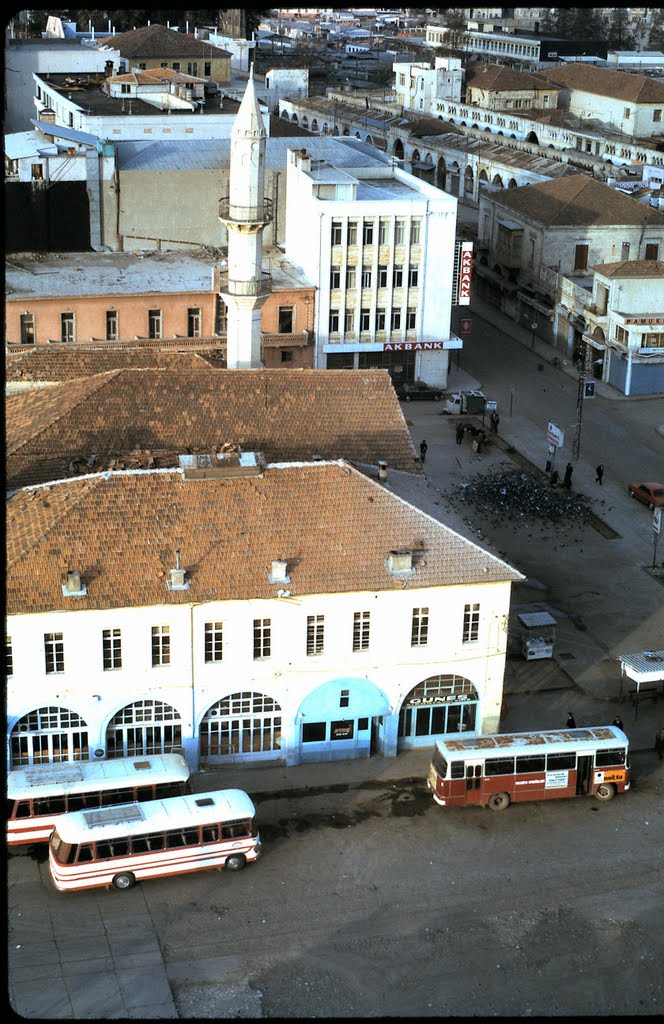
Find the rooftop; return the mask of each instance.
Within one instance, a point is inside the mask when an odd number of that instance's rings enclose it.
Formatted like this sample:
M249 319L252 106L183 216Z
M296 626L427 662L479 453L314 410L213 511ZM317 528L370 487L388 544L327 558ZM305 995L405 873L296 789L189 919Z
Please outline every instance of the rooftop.
M206 41L197 39L187 33L176 31L158 24L152 24L126 32L108 36L99 36L97 42L100 47L109 46L118 50L122 57L139 59L180 58L218 59L231 56L228 52Z
M101 73L78 74L75 79L69 74L46 73L39 76L44 85L53 89L74 103L82 111L91 116L118 117L150 116L155 117L176 117L183 114L191 116L193 112L188 108L170 108L168 114L136 96L114 98L108 95L100 87L108 78L102 71ZM205 100L199 108L203 115L228 116L235 116L239 108L239 102L227 96L213 96ZM197 112L196 116L202 116Z
M664 103L664 83L649 76L597 67L575 62L563 66L537 72L539 76L564 88L636 103Z
M8 499L6 515L7 554L6 611L13 614L276 598L277 586L269 581L270 557L287 562L293 599L307 594L390 591L518 580L522 575L495 556L405 502L342 460L332 462L267 465L259 475L190 480L180 470L98 473L21 490ZM414 551L412 572L397 575L388 569L388 553L397 549ZM79 571L88 591L85 596L65 597L61 589L68 570ZM167 588L168 571L174 567L176 547L190 588L179 591Z
M552 226L563 226L664 225L664 213L656 210L619 191L601 183L579 172L556 180L551 180L491 194L491 200L502 208L526 217L537 223Z
M664 297L664 262L657 260L630 260L628 261L618 261L595 265L592 269L603 276L610 277L654 278L660 280L662 287L662 293Z

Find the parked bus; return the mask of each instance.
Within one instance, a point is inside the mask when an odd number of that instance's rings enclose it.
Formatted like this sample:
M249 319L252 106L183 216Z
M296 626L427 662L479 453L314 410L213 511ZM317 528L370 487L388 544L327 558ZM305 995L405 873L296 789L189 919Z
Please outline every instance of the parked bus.
M260 837L254 823L255 809L250 797L242 790L221 790L166 799L70 813L60 817L50 838L49 865L53 884L60 892L111 886L123 890L131 888L138 879L160 877L210 868L240 869L260 856Z
M503 810L512 802L592 795L602 801L608 801L618 792L628 791L630 783L628 740L624 732L615 726L490 735L436 741L427 783L435 801L442 806L486 805L495 810Z
M7 839L9 847L48 841L58 815L73 811L182 795L188 792L189 771L183 757L178 754L162 754L97 761L63 762L35 765L13 770L8 773L7 788Z

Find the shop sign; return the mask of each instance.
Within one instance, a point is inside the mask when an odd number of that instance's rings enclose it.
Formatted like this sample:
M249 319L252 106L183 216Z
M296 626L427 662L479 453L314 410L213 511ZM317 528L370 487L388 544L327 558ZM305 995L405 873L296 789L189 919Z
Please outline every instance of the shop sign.
M383 351L409 351L432 350L440 350L444 348L444 343L441 341L431 341L427 342L388 342L383 344Z
M353 738L354 730L354 722L352 721L339 721L331 723L330 736L330 740L340 740Z
M472 270L473 250L473 244L470 242L463 242L461 247L459 273L458 300L458 305L470 305L470 290Z
M449 702L459 703L475 699L475 695L466 693L458 694L451 693L449 694L439 695L427 697L413 697L406 701L407 705L412 706L429 706L448 703Z
M644 325L648 326L661 325L664 320L664 315L660 315L653 317L625 317L623 322L627 325Z

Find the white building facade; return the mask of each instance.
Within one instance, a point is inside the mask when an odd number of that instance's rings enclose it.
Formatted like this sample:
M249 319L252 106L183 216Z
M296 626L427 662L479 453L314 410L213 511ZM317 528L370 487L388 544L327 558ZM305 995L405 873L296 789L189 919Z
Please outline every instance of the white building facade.
M460 59L436 57L433 68L429 63L396 63L392 65L394 73L394 89L397 103L407 110L430 113L437 99L460 102L463 82L463 72Z
M522 575L342 462L266 466L260 476L186 479L180 470L110 473L22 489L9 498L9 572L10 608L7 620L7 765L113 757L182 750L191 768L280 761L288 764L395 754L415 746L432 745L434 736L496 732L500 717L511 583ZM85 517L91 528L71 546L63 520L53 521L50 540L25 541L21 526L65 501L70 528ZM333 498L344 550L331 542L322 554L312 519ZM42 565L39 595L26 572L28 562ZM219 516L207 512L205 532L198 527L202 508L225 507ZM416 550L402 542L412 532L424 545ZM223 520L234 506L236 519L227 536ZM58 559L48 550L58 535L63 541ZM243 533L234 548L227 543L241 525ZM389 534L400 550L382 549ZM374 525L373 543L366 544L365 528ZM370 551L361 566L351 554ZM319 593L304 583L319 577ZM103 537L93 521L104 517ZM289 518L282 517L289 500L293 502ZM374 586L351 584L362 577Z
M321 368L360 368L383 365L398 379L420 379L440 387L446 387L450 349L462 347L461 340L450 334L457 200L398 168L385 167L347 172L312 160L305 150L289 150L287 177L286 253L318 289L315 329L317 343L315 367Z

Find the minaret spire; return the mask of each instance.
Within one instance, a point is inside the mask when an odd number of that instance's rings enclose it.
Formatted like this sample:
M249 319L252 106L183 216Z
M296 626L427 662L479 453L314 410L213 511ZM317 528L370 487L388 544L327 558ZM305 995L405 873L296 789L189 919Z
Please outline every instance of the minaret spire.
M252 64L246 89L231 134L229 197L220 201L220 219L226 224L228 241L228 283L223 295L228 307L227 350L227 367L232 368L261 367L261 308L270 292L270 281L262 276L262 233L265 226L272 218L271 205L264 197L265 148L267 136L255 88Z

